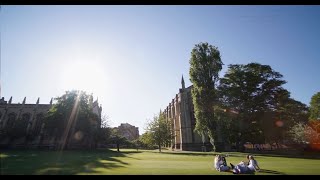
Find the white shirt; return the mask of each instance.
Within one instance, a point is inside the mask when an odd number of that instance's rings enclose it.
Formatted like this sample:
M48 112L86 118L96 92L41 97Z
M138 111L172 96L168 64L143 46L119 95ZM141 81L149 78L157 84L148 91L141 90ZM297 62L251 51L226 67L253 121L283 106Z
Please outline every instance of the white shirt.
M258 166L258 164L256 160L252 160L252 158L249 162L248 168L253 171L255 171L257 166Z

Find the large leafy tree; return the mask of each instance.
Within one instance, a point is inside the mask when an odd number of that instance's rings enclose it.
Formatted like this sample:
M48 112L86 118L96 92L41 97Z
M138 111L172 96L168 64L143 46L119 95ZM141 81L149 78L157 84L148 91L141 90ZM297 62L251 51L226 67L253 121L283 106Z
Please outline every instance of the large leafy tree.
M196 122L195 130L200 134L206 134L208 135L213 146L214 151L217 150L216 144L217 134L217 124L215 119L214 106L217 101L216 84L218 80L221 69L223 64L221 60L220 53L217 47L210 45L207 43L199 43L192 49L190 63L190 69L189 71L190 79L193 84L192 92L192 96L194 107Z
M158 145L159 151L160 153L161 151L161 147L166 145L171 142L172 138L172 132L170 128L171 126L169 123L169 121L167 121L163 113L162 114L161 110L158 116L154 116L153 120L150 121L147 125L147 134L148 132L151 138L151 143Z
M111 131L110 139L111 143L116 145L117 151L118 152L120 152L120 145L123 145L128 144L129 141L125 137L121 135L120 131L116 128L113 128Z
M55 141L58 148L64 149L68 146L71 138L80 143L84 143L90 146L90 147L94 146L94 133L100 128L99 119L97 115L92 112L90 100L90 95L88 95L82 91L74 91L68 91L63 95L54 99L57 101L49 111L46 117L45 123L45 127L47 132L49 136L55 137Z
M312 96L310 104L310 115L309 119L312 120L320 120L320 92L318 92Z
M285 92L285 89L281 87L286 82L280 78L283 76L278 72L274 71L269 65L262 65L258 63L250 63L245 65L239 64L229 65L228 70L224 76L220 81L219 90L223 104L227 107L236 110L238 113L235 124L237 124L237 131L238 135L237 142L238 148L241 148L243 143L248 140L255 141L259 139L263 141L263 130L261 127L261 123L256 121L262 116L264 112L275 110L278 103L277 96Z

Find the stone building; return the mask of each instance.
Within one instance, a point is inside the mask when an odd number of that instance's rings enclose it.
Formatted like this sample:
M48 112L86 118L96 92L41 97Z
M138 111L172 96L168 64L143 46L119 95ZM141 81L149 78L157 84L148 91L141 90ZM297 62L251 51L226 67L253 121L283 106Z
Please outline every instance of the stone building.
M45 117L49 110L52 106L52 98L49 104L39 104L39 97L35 104L26 104L26 97L24 98L22 103L12 103L12 96L8 102L4 100L4 96L0 100L0 147L4 147L29 146L48 146L53 145L53 137L47 137L44 127L45 123ZM97 99L94 103L91 96L90 101L90 106L93 112L98 115L100 121L94 123L98 127L100 122L101 124L101 113L102 109L100 105L100 108ZM19 129L23 129L23 132L17 132L20 134L24 134L26 135L18 138L13 138L6 133L4 133L17 126L19 126ZM32 139L30 143L27 139L29 135L32 135Z
M207 136L201 136L196 132L194 131L195 127L196 121L194 114L194 110L191 93L192 86L185 88L185 83L182 75L181 85L183 86L179 90L179 92L172 100L169 104L164 110L164 113L167 120L171 122L174 138L172 141L171 149L172 148L176 150L197 151L204 151L209 150L212 146Z
M121 123L121 125L115 128L118 130L119 134L123 136L129 140L131 141L139 138L139 131L138 127L133 126L127 123Z

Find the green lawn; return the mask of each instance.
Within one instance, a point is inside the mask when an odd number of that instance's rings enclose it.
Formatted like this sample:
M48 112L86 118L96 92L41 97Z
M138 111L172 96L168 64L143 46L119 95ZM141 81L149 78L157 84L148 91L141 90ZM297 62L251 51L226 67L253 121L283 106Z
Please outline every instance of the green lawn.
M65 151L61 152L55 151L36 151L16 150L14 151L1 151L0 156L0 165L1 175L6 174L97 174L110 175L127 174L132 175L139 174L158 175L162 174L169 175L183 175L187 174L198 175L219 175L223 174L228 175L234 175L229 172L219 172L213 169L213 164L214 152L207 153L197 152L181 152L165 151L161 153L154 151L121 150L120 154L112 150L78 151ZM266 174L270 175L287 174L291 175L296 174L315 174L320 175L320 156L306 157L302 158L294 157L289 157L270 155L258 155L254 156L263 170L254 174L259 175ZM227 153L229 155L226 162L236 164L245 158L245 153Z

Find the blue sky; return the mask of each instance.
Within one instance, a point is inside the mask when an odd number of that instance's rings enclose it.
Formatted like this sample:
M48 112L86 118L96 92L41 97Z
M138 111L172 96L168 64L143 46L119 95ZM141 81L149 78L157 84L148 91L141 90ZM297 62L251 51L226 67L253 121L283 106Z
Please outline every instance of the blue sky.
M185 77L186 86L191 85L188 74L190 53L195 44L202 42L207 42L218 47L225 65L219 76L223 76L228 64L244 64L252 62L256 62L269 65L275 70L282 74L287 83L284 87L290 91L293 98L308 105L313 94L320 91L320 59L320 6L1 6L1 94L7 101L12 95L14 103L22 102L23 98L27 96L27 103L35 103L40 96L40 103L49 103L50 99L61 95L67 90L76 89L83 89L97 97L103 108L103 113L109 116L111 126L117 126L121 123L129 123L138 127L141 134L147 120L166 107L181 87L181 74Z

